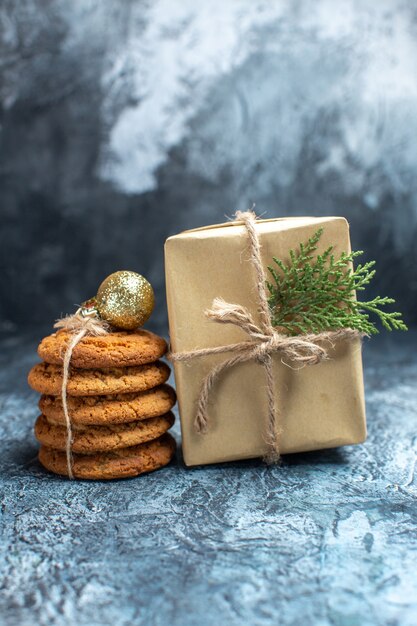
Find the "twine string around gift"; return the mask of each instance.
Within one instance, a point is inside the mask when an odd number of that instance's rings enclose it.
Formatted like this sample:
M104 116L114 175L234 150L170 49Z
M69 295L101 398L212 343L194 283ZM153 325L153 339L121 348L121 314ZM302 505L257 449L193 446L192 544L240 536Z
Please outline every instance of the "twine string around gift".
M64 317L56 321L54 328L69 331L70 337L63 356L63 366L61 390L61 400L66 426L66 460L69 479L74 479L72 451L72 444L73 438L71 417L68 409L67 392L68 383L70 376L70 368L73 352L78 343L86 336L97 336L107 334L109 330L109 325L98 317L96 310L91 308L86 308L81 306L75 314Z
M291 336L284 335L273 327L266 289L266 278L261 259L261 245L256 225L257 215L252 211L236 212L236 220L244 225L249 239L250 255L249 259L255 272L256 282L257 305L260 323L256 324L248 309L238 304L229 303L220 298L214 298L211 309L205 311L206 317L216 323L231 324L239 328L249 336L249 340L227 345L204 348L182 352L171 352L168 358L174 362L189 362L197 358L230 353L226 359L212 367L204 379L201 386L194 425L197 432L203 434L207 432L209 424L208 406L212 387L222 372L240 363L254 361L259 363L264 367L266 379L267 403L267 420L265 437L267 446L266 461L270 463L278 462L280 458L280 438L281 430L273 370L273 355L279 353L284 364L289 365L288 361L302 367L317 364L329 358L328 350L322 345L327 343L333 346L337 341L344 340L351 341L364 335L358 331L348 328Z

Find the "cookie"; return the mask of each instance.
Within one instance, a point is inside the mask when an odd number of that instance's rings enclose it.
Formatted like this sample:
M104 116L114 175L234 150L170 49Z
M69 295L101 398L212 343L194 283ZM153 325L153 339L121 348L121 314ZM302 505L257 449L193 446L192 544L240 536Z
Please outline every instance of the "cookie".
M131 477L158 469L168 464L174 455L176 446L174 438L167 433L158 439L142 444L105 453L99 453L92 455L85 455L73 454L73 472L75 477L80 479L103 480ZM45 446L41 446L39 453L39 460L46 469L57 474L68 476L66 453Z
M120 368L115 367L103 369L87 370L71 368L67 388L67 396L82 396L113 395L123 393L132 393L147 390L163 383L169 378L170 368L166 364L158 361L154 363L140 366ZM43 362L35 365L29 373L28 380L29 384L34 390L44 394L57 396L61 394L62 378L62 366L50 364Z
M117 331L99 336L86 336L77 344L72 353L71 362L73 367L84 369L96 369L116 367L130 367L154 362L163 356L167 350L167 343L163 338L143 329L132 331ZM43 339L38 348L38 353L42 360L48 363L58 365L62 364L65 351L69 341L72 336L68 331L62 330Z
M175 418L171 412L161 416L126 424L83 427L73 425L72 429L73 439L71 447L74 453L89 454L97 452L103 452L137 445L157 438L166 432L173 425ZM63 426L49 423L45 415L40 415L36 421L34 431L36 437L41 444L57 450L66 451L67 429Z
M175 391L168 385L161 385L147 391L128 394L120 394L113 396L102 396L80 397L68 396L67 400L68 408L72 423L76 425L95 425L120 424L162 415L169 411L174 405L176 401ZM63 411L61 398L56 396L44 395L40 398L39 405L40 412L47 417L49 422L59 424L65 424L65 417Z

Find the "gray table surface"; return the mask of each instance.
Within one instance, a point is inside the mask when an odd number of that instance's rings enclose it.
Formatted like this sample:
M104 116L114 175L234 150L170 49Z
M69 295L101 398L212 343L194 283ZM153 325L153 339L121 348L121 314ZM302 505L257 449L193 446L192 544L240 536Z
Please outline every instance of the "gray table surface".
M164 470L135 479L112 482L73 482L45 473L36 459L37 446L32 433L37 397L26 385L26 373L36 359L34 335L6 337L1 343L0 418L2 453L0 461L2 510L0 610L3 624L150 625L309 625L365 626L379 624L410 626L417 624L417 478L415 472L417 445L417 333L388 336L367 343L364 350L369 437L366 444L327 451L287 456L282 467L267 467L258 460L186 470L179 458Z

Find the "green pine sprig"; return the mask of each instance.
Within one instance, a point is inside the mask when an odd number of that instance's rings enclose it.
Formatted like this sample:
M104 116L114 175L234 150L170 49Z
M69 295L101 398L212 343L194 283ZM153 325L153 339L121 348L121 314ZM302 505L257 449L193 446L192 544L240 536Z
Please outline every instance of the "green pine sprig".
M356 301L356 292L363 291L375 275L375 260L353 267L353 261L364 252L360 251L348 253L343 252L337 259L333 253L334 246L330 246L321 254L315 254L323 231L322 227L304 244L300 244L299 249L290 251L290 259L288 263L274 257L275 266L268 269L272 277L272 282L267 281L269 296L268 301L274 326L279 326L290 335L346 328L352 328L371 336L379 332L374 322L370 319L371 315L376 316L387 330L408 330L399 312L388 312L381 308L396 302L391 298L378 296L370 301Z

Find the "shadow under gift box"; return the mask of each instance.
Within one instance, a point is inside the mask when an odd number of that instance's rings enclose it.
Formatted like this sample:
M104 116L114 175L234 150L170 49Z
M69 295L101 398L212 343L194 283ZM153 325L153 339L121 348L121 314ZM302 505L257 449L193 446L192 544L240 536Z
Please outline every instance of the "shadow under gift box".
M173 353L246 341L250 338L240 329L228 324L220 324L207 319L204 312L216 297L247 307L255 321L259 321L255 274L249 258L248 236L244 225L237 221L183 232L170 238L165 243L165 263L171 348ZM360 340L339 342L328 350L330 359L317 365L296 369L282 363L280 354L273 355L273 362L279 424L282 429L279 448L282 454L327 448L364 442L366 435L366 427L361 348ZM175 363L174 368L181 423L184 462L190 466L263 456L268 451L264 439L267 416L266 376L263 366L254 361L236 365L222 372L212 388L208 409L209 425L207 434L196 434L193 424L202 381L214 365L227 358L228 354L195 358L188 362ZM323 226L318 253L333 245L335 257L350 251L349 228L347 221L340 217L299 217L257 221L256 227L260 238L262 261L266 274L274 256L287 261L290 249L296 249Z

